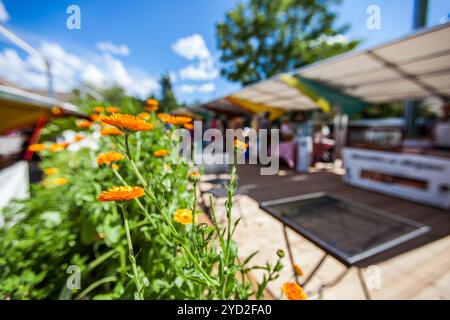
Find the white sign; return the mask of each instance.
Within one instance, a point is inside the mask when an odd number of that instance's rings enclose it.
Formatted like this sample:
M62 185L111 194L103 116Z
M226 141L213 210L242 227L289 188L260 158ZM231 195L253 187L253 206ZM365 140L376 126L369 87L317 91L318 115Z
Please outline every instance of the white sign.
M346 172L344 179L347 183L364 188L408 199L414 201L444 208L450 208L450 159L442 158L433 156L409 154L351 148L344 148L343 153L343 159Z

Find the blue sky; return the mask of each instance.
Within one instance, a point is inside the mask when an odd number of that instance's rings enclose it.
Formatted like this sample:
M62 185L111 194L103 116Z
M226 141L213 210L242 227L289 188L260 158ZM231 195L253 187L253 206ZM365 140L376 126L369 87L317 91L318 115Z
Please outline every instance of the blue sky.
M27 0L0 0L4 3L0 8L0 21L46 55L53 62L57 88L66 90L81 80L89 79L100 86L115 82L125 87L130 94L145 96L150 91L158 91L157 81L161 73L168 72L172 76L177 96L182 101L208 100L239 89L239 85L227 81L218 74L220 54L216 48L215 23L223 19L226 11L232 9L240 0L173 0L169 1L143 0L77 0ZM412 27L413 0L344 0L338 10L340 23L349 22L353 27L345 37L363 39L362 48L387 41L409 33ZM45 84L43 69L38 58L29 56L0 36L0 77L31 87L41 86ZM450 0L430 0L429 27L438 24L450 14ZM67 7L74 4L81 8L81 30L70 30L66 27ZM369 5L378 5L381 10L381 30L368 30L366 23L368 15L365 11Z

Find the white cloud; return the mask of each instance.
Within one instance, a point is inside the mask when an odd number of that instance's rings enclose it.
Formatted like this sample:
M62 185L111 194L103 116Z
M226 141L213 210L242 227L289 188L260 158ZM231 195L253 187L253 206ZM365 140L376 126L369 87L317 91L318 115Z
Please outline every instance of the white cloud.
M209 93L213 92L217 89L216 88L215 84L210 82L211 83L207 83L199 85L189 85L185 84L180 86L179 88L180 92L187 94L202 93Z
M89 82L100 87L116 84L124 88L128 94L144 98L150 94L155 92L159 89L159 85L155 79L147 74L140 71L130 72L121 61L113 57L108 53L98 56L83 58L68 52L56 43L43 42L40 47L40 52L50 61L55 90L65 92L70 90L75 86L79 86L80 82ZM15 49L7 48L0 52L0 77L15 83L25 88L38 89L46 89L47 85L46 67L42 59L36 56L29 56L23 59Z
M211 80L216 79L219 75L219 71L214 65L213 61L210 57L209 59L202 60L195 64L191 64L184 68L180 70L180 78L186 80Z
M10 18L10 17L2 1L0 0L0 22L3 23L7 22Z
M110 41L103 41L105 42L100 42L96 44L97 49L103 52L110 53L115 55L124 56L128 56L130 53L129 47L123 44L119 45L116 45Z
M198 34L193 34L193 35L186 37L178 39L175 43L172 44L172 49L179 55L189 60L193 60L197 58L200 59L206 59L210 57L210 53L202 36Z

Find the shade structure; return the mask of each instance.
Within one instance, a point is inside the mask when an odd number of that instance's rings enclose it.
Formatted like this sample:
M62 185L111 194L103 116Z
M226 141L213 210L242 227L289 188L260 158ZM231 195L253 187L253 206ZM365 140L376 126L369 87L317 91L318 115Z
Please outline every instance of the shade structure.
M381 103L413 99L423 99L433 95L446 98L450 97L450 22L430 29L425 30L391 42L358 52L346 54L298 69L293 74L320 82L338 89L347 94L372 103Z
M58 107L66 114L70 114L78 116L83 116L74 105L67 103L63 103L51 98L46 97L19 89L0 85L0 134L3 134L11 130L23 128L29 126L31 126L43 117L47 117L52 115L52 108Z
M448 99L450 95L450 23L446 23L390 42L367 49L347 53L300 68L288 73L280 74L273 77L245 87L225 98L233 98L269 108L281 109L285 111L297 111L317 109L328 111L334 106L340 106L344 113L351 114L359 111L369 104L373 104L407 100L422 99L432 96ZM224 99L223 98L209 103L210 104Z

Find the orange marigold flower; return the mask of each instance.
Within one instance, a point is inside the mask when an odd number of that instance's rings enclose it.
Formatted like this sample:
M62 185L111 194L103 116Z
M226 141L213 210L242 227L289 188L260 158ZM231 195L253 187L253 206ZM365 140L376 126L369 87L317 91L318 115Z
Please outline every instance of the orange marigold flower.
M150 114L146 112L143 112L139 114L138 117L139 118L145 120L151 119L150 118Z
M158 106L154 105L147 105L143 108L147 111L154 112L158 110L159 108Z
M123 135L124 133L120 130L114 127L108 127L100 130L100 134L103 136L118 135Z
M184 128L188 130L192 130L194 129L194 125L190 123L185 123L183 126Z
M69 180L67 179L69 178L57 178L53 180L54 184L59 185L63 185L67 184Z
M43 144L32 144L28 147L28 151L34 152L38 152L46 150L48 148Z
M174 218L175 221L182 224L190 224L194 221L193 220L192 210L188 209L179 209L175 211Z
M108 106L110 107L106 107L106 111L109 113L119 113L121 112L120 108L112 106Z
M97 161L98 165L106 164L107 165L111 164L112 162L121 160L125 157L123 154L116 152L112 151L114 152L109 152L100 154L97 158Z
M121 167L120 166L116 164L112 164L111 168L112 166L112 169L117 170Z
M61 108L57 107L53 107L52 109L52 113L56 116L59 116L63 114L61 113L63 113Z
M68 143L55 143L51 145L49 149L52 152L58 152L64 150L68 145Z
M96 113L90 115L90 119L93 121L98 121L100 117L100 115Z
M146 106L159 106L159 101L155 99L149 98L151 99L147 99L146 102Z
M163 122L175 125L183 125L192 121L193 120L189 117L183 116L175 116L163 113L159 113L161 114L158 114L158 118Z
M49 176L54 175L58 173L59 173L59 169L57 168L44 168L43 170L45 174L45 175Z
M97 106L93 108L93 111L97 113L100 113L105 111L105 108L101 106Z
M162 150L158 150L154 151L153 155L156 157L164 157L168 155L169 153L170 152L166 149L160 149Z
M92 122L87 120L84 120L77 123L77 125L78 127L83 128L88 128L92 126Z
M111 125L124 129L134 131L146 131L150 130L154 127L145 121L134 116L126 114L114 114L110 116L103 116L99 119L105 123Z
M98 200L103 202L108 201L124 201L133 199L144 196L145 192L143 188L139 187L123 186L119 186L121 187L113 187L107 190L108 191L104 191L98 196Z
M234 145L235 149L239 150L244 151L248 148L248 144L244 142L237 139L234 140Z
M77 142L78 142L84 139L85 138L83 134L76 134L74 138L74 141Z
M304 274L302 269L296 264L294 264L293 267L296 275L302 277Z
M290 282L283 284L282 290L288 300L307 300L307 296L302 287L295 283L288 283Z

